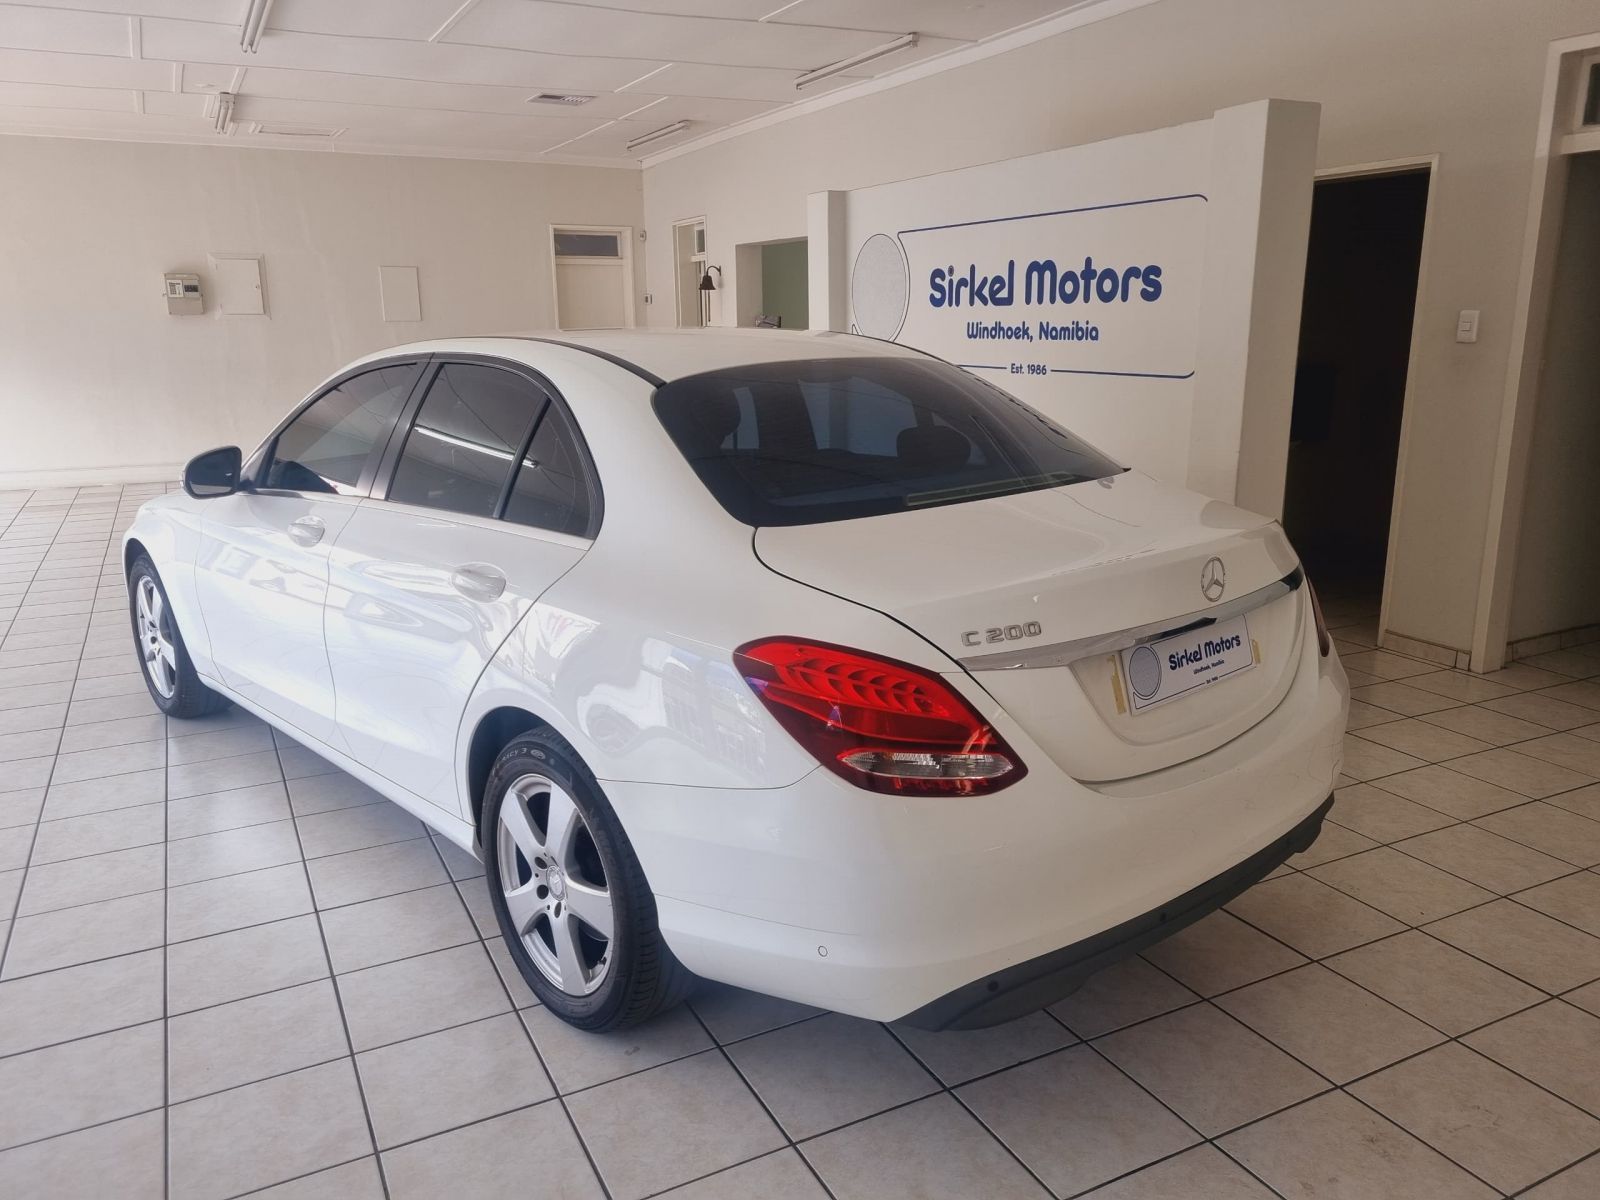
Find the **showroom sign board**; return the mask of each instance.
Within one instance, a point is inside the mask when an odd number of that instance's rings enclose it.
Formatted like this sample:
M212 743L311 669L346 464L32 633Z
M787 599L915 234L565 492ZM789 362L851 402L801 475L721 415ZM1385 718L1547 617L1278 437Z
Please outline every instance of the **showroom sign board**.
M857 332L921 349L970 369L1062 422L1120 460L1164 479L1275 515L1280 513L1318 122L1316 105L1268 99L1220 111L1204 120L852 191L813 194L809 202L812 327Z

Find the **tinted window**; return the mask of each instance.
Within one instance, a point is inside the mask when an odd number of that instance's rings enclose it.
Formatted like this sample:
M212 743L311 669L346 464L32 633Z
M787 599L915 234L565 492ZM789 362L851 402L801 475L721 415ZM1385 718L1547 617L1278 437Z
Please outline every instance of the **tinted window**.
M325 393L298 415L278 436L266 474L265 487L348 494L354 492L373 449L386 442L414 381L416 366L410 363L376 369L350 378Z
M595 510L592 479L568 419L557 405L552 404L542 419L519 470L504 514L506 520L581 537L592 536L592 520Z
M546 403L545 393L528 379L506 370L474 364L447 364L437 373L408 437L388 492L388 499L478 516L493 516L532 425Z
M1117 473L1121 468L1096 450L1013 397L955 367L934 360L893 358L801 361L724 370L678 380L656 391L655 413L706 486L735 518L750 525L796 525L862 517L1076 483Z

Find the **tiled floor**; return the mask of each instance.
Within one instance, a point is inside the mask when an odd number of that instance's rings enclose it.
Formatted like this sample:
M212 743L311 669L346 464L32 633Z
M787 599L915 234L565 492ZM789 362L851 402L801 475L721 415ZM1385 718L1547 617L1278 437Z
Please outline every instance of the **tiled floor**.
M1517 1194L1552 1200L1600 1196L1600 648L1564 650L1479 679L1371 648L1371 614L1330 604L1356 692L1345 785L1318 845L1230 906L1045 1012L988 1032L937 1035L882 1026L706 985L688 1006L626 1036L587 1037L548 1017L508 970L472 861L348 777L238 711L202 722L167 722L152 709L131 655L115 532L153 487L0 493L0 915L0 1195L11 1197L378 1197L933 1197L1262 1198L1452 1198Z

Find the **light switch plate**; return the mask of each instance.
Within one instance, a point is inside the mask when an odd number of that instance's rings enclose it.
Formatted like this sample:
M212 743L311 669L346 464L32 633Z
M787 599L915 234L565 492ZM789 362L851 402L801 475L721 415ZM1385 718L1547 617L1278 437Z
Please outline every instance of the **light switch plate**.
M1459 343L1475 343L1478 339L1478 334L1480 310L1461 310L1458 315L1458 320L1455 340Z

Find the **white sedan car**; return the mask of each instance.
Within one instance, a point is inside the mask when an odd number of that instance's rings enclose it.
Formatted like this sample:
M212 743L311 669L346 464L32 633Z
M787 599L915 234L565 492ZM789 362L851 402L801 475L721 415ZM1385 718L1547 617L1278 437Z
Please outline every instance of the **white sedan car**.
M511 955L549 1010L587 1030L626 1026L678 1001L696 975L868 1018L968 1029L1009 1019L1060 998L1097 970L1214 910L1317 837L1339 768L1349 688L1299 560L1275 522L1131 472L1005 393L933 357L875 340L830 334L700 331L457 339L396 348L362 359L321 386L246 460L237 447L202 454L185 469L185 490L145 504L124 543L133 625L155 703L176 718L235 702L312 748L478 856Z

